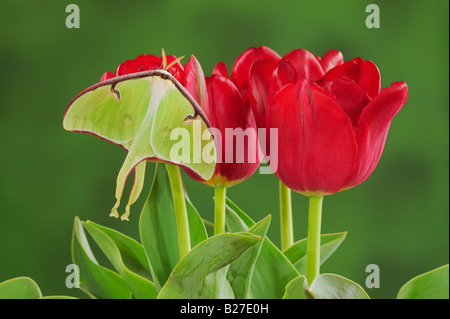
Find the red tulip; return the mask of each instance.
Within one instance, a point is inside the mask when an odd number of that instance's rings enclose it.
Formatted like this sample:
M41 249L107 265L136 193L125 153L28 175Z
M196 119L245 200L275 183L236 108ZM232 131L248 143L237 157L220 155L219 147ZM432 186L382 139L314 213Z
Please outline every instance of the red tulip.
M273 50L265 46L250 48L243 52L236 60L233 66L230 79L234 82L242 94L249 102L253 111L256 121L258 127L265 127L265 112L267 96L270 82L272 78L272 73L282 58Z
M343 63L343 59L342 55L339 51L331 50L326 53L323 57L317 57L306 50L302 49L297 49L290 52L282 58L274 51L267 47L262 46L257 48L251 48L247 50L236 60L231 78L238 84L239 89L247 95L259 127L265 128L265 116L269 91L277 91L286 84L292 82L297 82L301 79L305 79L311 82L318 80L331 68Z
M272 50L266 47L250 48L240 56L237 61L241 60L247 62L246 73L246 78L240 80L248 85L242 86L247 88L249 102L255 115L257 122L258 128L266 128L266 112L268 100L268 95L272 96L284 86L289 83L295 83L303 79L309 82L313 82L321 78L331 68L343 63L343 57L340 51L330 50L322 57L315 56L307 50L301 49L297 49L288 53L282 58ZM264 147L265 154L269 157L270 151L270 132L268 129L265 136L259 141ZM245 64L243 62L234 64ZM248 58L250 55L253 59Z
M118 76L150 70L161 69L165 69L169 72L182 84L184 84L184 70L179 58L173 55L164 55L160 57L154 55L146 54L142 54L134 59L126 61L120 64L117 68L116 73L108 71L103 74L100 81L102 81Z
M303 49L299 49L291 51L282 58L270 49L265 47L248 49L242 56L247 58L243 60L251 65L246 67L247 86L248 98L256 118L258 127L261 128L266 128L267 107L269 98L273 96L284 86L289 83L294 83L304 80L308 82L313 82L321 78L330 69L343 63L343 58L340 52L332 50L328 52L322 57L317 57ZM281 180L280 187L281 244L284 250L293 244L294 240L293 236L292 215L290 199L290 191ZM266 158L270 163L273 171L277 172L278 162L278 156L274 142L279 141L279 136L270 130L265 130L265 135L260 135L260 142L263 147ZM285 117L286 125L289 126L290 118ZM285 148L289 148L292 146L284 144L279 146ZM254 58L249 60L248 56ZM270 150L275 148L275 152Z
M256 121L249 104L236 85L228 76L226 63L219 62L214 69L211 76L205 78L206 90L207 94L193 95L197 100L205 113L212 127L216 145L218 160L213 177L209 180L203 180L189 169L185 169L188 175L195 179L211 186L223 186L228 187L236 184L251 176L259 166L261 157L261 150L258 142ZM190 78L197 79L203 76L194 75L199 72L194 63L188 63L185 68L186 87L189 88ZM239 74L233 69L232 77L239 78ZM194 87L202 87L197 83ZM239 141L244 142L239 145Z
M408 92L405 82L397 82L381 90L379 69L372 62L356 58L339 65L341 57L337 51L330 51L322 59L316 58L304 51L296 50L284 57L274 72L269 91L266 118L267 128L278 128L278 167L274 169L277 175L289 188L306 195L320 196L333 193L356 186L366 180L376 167L382 153L391 121L406 102Z

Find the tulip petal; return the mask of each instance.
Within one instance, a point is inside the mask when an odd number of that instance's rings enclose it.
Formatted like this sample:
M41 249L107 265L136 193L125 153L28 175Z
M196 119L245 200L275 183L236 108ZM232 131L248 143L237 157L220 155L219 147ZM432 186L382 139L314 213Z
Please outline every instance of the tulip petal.
M143 54L134 59L135 63L136 61L144 70L148 70L161 69L162 67L162 58L154 55L148 54Z
M108 79L116 77L116 74L113 73L109 71L106 71L102 76L100 80L100 82L104 81Z
M358 57L351 60L345 62L341 65L331 69L324 75L324 79L331 82L338 77L344 76L353 80L357 83L359 83L361 70L361 66L364 62L363 58Z
M336 50L330 50L321 58L319 57L318 59L321 65L323 70L325 73L329 71L331 69L342 64L343 64L343 56L341 52Z
M226 63L219 61L214 68L212 72L212 75L220 75L228 78L228 71Z
M333 81L340 76L344 76L353 80L364 89L369 97L373 99L380 92L381 88L381 78L380 73L378 68L372 61L368 60L364 61L361 57L357 57L338 66L332 69L324 75L324 78L319 82L326 81Z
M145 70L134 60L127 60L119 65L116 71L117 76L119 76L127 74L141 72Z
M185 81L184 86L191 95L199 104L203 108L207 108L208 99L205 78L203 71L200 64L193 54L190 60L185 66Z
M218 75L214 75L206 79L209 100L208 107L205 112L211 123L212 127L220 131L222 136L214 136L217 143L218 158L221 159L221 163L217 163L215 172L212 179L207 184L229 186L234 185L251 176L260 165L261 151L258 140L256 122L250 106L245 103L239 91L232 81L225 77ZM242 148L237 148L237 138L231 138L227 137L227 132L237 132L241 130L250 133L243 140ZM243 155L243 163L239 162L238 157ZM230 149L234 152L232 154L228 153ZM231 161L226 159L231 155Z
M380 94L371 101L363 110L358 120L358 126L355 131L358 144L358 156L354 171L347 183L346 189L358 185L368 178L375 168L379 161L384 147L390 125L393 118L400 110L406 101L408 94L407 84L403 82L395 82L389 87L383 89Z
M332 94L336 97L336 101L339 106L345 111L352 121L353 125L357 124L358 117L363 109L371 100L364 90L357 84L352 80L345 77L337 77L333 82L331 87L332 89Z
M277 169L270 163L277 176L290 188L305 195L323 195L337 192L341 187L353 170L356 157L357 147L355 136L350 119L331 97L323 92L321 88L314 84L309 84L304 80L298 83L286 85L275 95L268 109L268 128L278 128L278 165Z
M306 50L302 49L297 49L290 52L283 57L284 60L288 60L297 72L297 81L304 79L311 83L316 81L323 77L324 72L320 63L312 53Z
M380 93L381 89L381 77L380 72L377 66L371 61L367 60L364 64L363 69L361 73L360 85L367 93L372 99Z
M273 74L269 89L268 96L268 101L283 87L288 84L297 82L297 72L289 61L290 60L282 60L273 72Z
M250 77L248 94L248 98L254 114L258 127L265 127L265 117L269 86L271 82L274 69L277 67L277 63L266 60L261 60L254 63L250 71Z
M265 46L261 46L259 47L254 47L250 48L245 51L238 57L233 65L231 73L231 80L235 83L239 90L247 89L249 78L250 73L250 69L253 63L259 60L268 60L273 62L277 62L282 58L275 51Z

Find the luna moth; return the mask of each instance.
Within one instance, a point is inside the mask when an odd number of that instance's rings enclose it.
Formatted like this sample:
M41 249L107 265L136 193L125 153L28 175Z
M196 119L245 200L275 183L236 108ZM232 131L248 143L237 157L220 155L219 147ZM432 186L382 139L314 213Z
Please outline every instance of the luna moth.
M144 179L146 161L169 162L189 168L206 180L212 177L215 167L215 158L209 161L203 161L194 160L195 152L206 147L215 153L212 137L207 130L211 125L196 100L171 73L163 69L156 69L113 77L91 86L79 93L69 104L64 115L63 126L68 131L89 133L119 145L128 152L125 160L118 174L115 194L116 202L109 215L118 218L117 212L128 175L134 170L135 176L133 185L127 205L121 219L127 221L130 214L130 207L138 198L142 190ZM194 137L194 120L199 121L202 134L201 141L179 141L170 134L176 128L183 128L188 132L190 137ZM178 143L184 143L182 150L190 149L188 160L176 162L171 159L171 149ZM199 90L204 82L203 72L196 72L194 82L199 84ZM198 61L194 60L195 68L199 67Z

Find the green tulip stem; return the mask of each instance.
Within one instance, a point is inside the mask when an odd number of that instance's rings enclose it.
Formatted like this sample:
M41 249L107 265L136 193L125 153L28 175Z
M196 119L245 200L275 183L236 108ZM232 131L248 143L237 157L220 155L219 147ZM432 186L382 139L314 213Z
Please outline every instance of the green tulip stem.
M226 192L226 187L224 186L215 186L215 211L214 234L217 235L223 233L225 233L225 214Z
M307 241L306 269L306 277L308 285L311 285L314 279L319 275L320 271L320 246L321 228L322 208L323 196L309 196L308 234Z
M165 163L166 166L170 182L172 193L175 211L177 228L178 238L178 242L180 259L189 252L191 248L189 226L186 206L184 189L181 176L179 167L173 164Z
M284 250L288 248L293 245L294 241L293 226L292 214L291 195L291 191L280 179L279 184L279 196L280 206L281 242L281 249Z

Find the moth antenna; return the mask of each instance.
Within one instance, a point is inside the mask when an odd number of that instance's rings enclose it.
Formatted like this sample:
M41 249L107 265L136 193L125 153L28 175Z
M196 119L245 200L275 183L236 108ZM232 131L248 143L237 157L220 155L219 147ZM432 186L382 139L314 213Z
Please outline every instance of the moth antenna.
M162 64L163 70L166 70L167 68L167 58L165 52L165 51L162 47Z
M183 57L177 58L168 65L166 69L167 69L167 70L178 62L179 62L186 56L181 56Z

